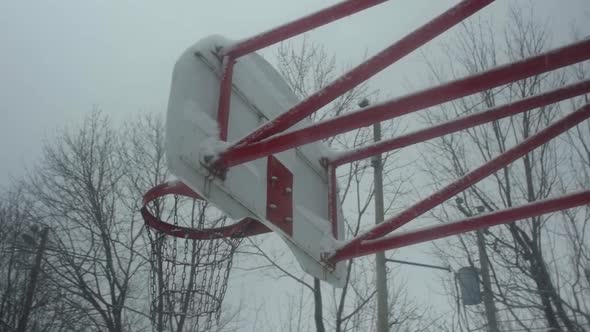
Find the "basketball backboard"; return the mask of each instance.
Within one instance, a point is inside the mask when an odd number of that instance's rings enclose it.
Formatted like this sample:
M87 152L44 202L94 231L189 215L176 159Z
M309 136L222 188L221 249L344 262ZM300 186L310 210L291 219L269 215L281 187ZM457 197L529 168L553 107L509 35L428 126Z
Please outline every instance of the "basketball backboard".
M203 39L187 49L178 60L173 71L166 126L166 154L170 171L201 196L236 220L251 218L258 220L283 238L305 271L336 286L341 286L344 281L344 266L342 262L330 267L323 263L320 254L335 247L344 234L342 213L339 204L337 208L336 228L329 219L329 184L327 170L320 161L330 153L328 149L321 141L229 168L224 174L215 174L209 162L229 144L220 139L218 116L218 104L223 66L218 51L230 45L231 41L219 36L211 36ZM278 72L258 54L252 53L238 59L233 68L233 84L231 88L229 116L227 127L227 142L237 141L265 123L298 104L299 100ZM311 123L304 119L293 128L298 128Z
M496 211L454 222L391 235L396 230L567 130L590 118L590 105L585 105L458 179L356 237L343 242L343 220L337 192L335 170L341 165L367 158L583 95L590 91L590 80L581 81L406 134L333 155L318 141L391 119L584 61L590 59L590 40L586 39L552 50L389 100L313 124L307 118L343 94L490 4L492 0L463 0L300 102L276 70L255 51L384 2L380 0L355 1L348 0L236 43L218 36L205 38L186 50L175 65L168 109L166 151L170 170L187 186L160 184L146 192L142 214L147 225L171 236L203 240L214 238L256 235L271 230L282 236L304 269L314 276L338 286L344 282L344 261L350 259L510 222L521 219L584 205L590 203L590 190L583 191ZM147 206L154 199L171 193L209 201L239 222L228 227L210 230L186 229L159 220L149 213Z

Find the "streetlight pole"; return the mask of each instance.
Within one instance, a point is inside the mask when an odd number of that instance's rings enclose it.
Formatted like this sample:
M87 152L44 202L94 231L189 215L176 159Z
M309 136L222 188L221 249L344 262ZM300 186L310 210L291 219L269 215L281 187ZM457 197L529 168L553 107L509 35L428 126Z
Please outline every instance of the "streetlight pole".
M489 269L489 264L487 250L485 244L484 230L475 230L480 264L480 271L482 279L483 289L483 297L488 329L489 332L500 332L496 315L496 310L491 283L491 279ZM463 200L459 198L456 201L458 209L467 217L473 216L475 214L462 205ZM483 207L479 206L478 209L478 213L484 212Z
M488 332L499 332L498 324L496 315L496 311L491 284L491 280L489 270L489 263L485 243L485 239L482 230L477 230L476 233L482 279L483 287L483 297L488 325Z
M450 266L441 266L429 264L414 262L402 260L395 259L391 259L387 258L386 262L396 263L401 264L414 266L433 269L441 270L449 272L453 272Z
M389 332L389 321L388 316L389 312L388 303L387 280L386 261L384 252L379 252L375 254L376 273L377 316L377 332ZM372 158L372 165L374 169L374 188L375 210L375 223L378 224L384 221L383 177L382 173L383 165L381 153ZM381 126L379 122L373 125L373 131L374 141L377 142L381 140ZM358 105L363 108L369 105L369 101L365 98Z
M16 332L25 332L28 321L29 315L32 308L33 297L34 297L38 276L40 272L43 255L47 245L49 228L45 227L41 232L40 237L40 242L37 248L37 252L35 258L33 266L31 270L29 283L26 290L25 299L23 307L23 312L19 320Z

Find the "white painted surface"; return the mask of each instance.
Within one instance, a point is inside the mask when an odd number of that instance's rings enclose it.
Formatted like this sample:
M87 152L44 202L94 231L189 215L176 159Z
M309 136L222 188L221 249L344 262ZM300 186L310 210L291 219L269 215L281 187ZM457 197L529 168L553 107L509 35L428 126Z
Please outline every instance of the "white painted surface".
M265 218L266 214L267 158L263 158L241 165L230 168L224 181L212 176L204 164L204 158L221 152L228 144L219 140L216 120L220 81L221 63L212 51L231 42L219 36L212 36L201 40L186 50L176 63L173 74L168 108L166 128L166 150L169 168L176 176L209 201L234 219L254 217L282 236L305 271L336 286L341 286L344 281L344 263L337 264L335 270L326 269L320 261L320 253L327 248L332 248L343 235L342 214L339 207L339 239L333 238L328 217L328 186L326 170L320 165L320 159L330 150L321 143L316 143L275 155L293 174L293 237L287 235ZM274 68L256 53L238 59L234 68L228 136L228 142L237 141L265 122L274 118L300 102ZM295 128L308 124L309 120L303 120Z

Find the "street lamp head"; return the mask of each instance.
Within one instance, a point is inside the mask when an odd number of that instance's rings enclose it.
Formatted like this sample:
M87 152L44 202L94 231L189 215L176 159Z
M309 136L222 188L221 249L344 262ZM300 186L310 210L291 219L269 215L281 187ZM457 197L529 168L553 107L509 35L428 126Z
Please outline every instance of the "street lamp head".
M362 108L367 107L370 103L368 99L369 98L363 98L358 104L358 106Z
M26 244L32 246L36 246L36 242L34 238L28 234L24 233L20 235Z

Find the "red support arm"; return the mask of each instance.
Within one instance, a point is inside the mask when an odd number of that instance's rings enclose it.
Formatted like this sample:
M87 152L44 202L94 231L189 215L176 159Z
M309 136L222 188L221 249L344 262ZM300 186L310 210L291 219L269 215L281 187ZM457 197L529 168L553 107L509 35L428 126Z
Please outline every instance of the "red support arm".
M590 204L590 189L585 191L569 194L561 197L538 201L517 207L484 214L454 222L423 228L378 239L365 241L355 248L355 250L337 250L331 257L329 261L333 263L344 260L411 245L443 238L497 225L510 223L519 220L553 212Z
M358 160L364 159L382 153L398 149L445 135L473 127L496 120L554 103L575 97L586 93L590 93L590 80L586 80L544 93L530 97L511 103L493 108L455 119L424 129L356 149L344 152L330 160L331 164L338 166Z
M408 208L392 218L382 223L370 230L356 237L340 248L336 252L330 259L340 260L340 257L355 255L356 251L361 247L364 241L379 238L395 230L446 201L446 200L459 193L529 152L554 138L560 134L577 125L590 117L590 103L580 109L557 121L543 130L525 140L519 144L496 157L421 201Z
M332 234L336 240L338 237L338 203L337 186L336 167L332 165L328 165L327 167L329 191L328 194L328 214L329 220L332 226Z
M228 56L223 57L222 70L222 75L221 79L219 99L218 104L218 123L220 131L220 139L223 141L227 141L228 128L229 124L230 101L232 86L233 68L235 61L232 57Z
M313 125L286 133L258 143L241 146L235 146L220 154L217 163L220 167L229 167L275 153L367 126L377 122L397 117L446 102L534 75L536 75L590 59L590 40L585 40L510 64L499 67L408 95L354 112L317 123Z
M235 144L236 146L243 145L258 141L285 130L292 126L366 80L431 40L478 11L494 0L464 0L426 24L366 61L334 81L324 88L310 96L287 112L282 114L273 120L263 125Z
M305 32L350 15L387 1L388 0L348 0L283 25L237 43L228 49L224 51L224 55L228 55L236 59L250 53Z

